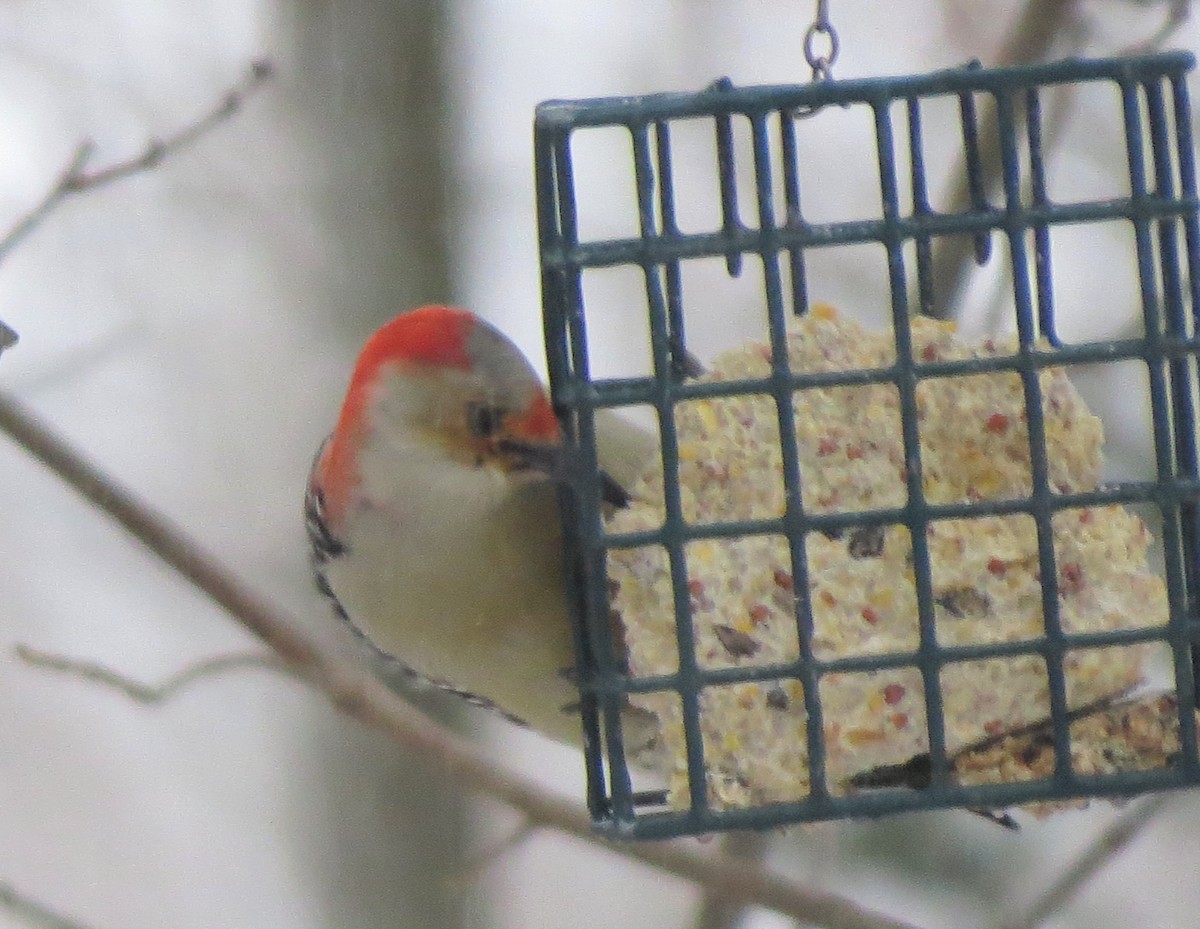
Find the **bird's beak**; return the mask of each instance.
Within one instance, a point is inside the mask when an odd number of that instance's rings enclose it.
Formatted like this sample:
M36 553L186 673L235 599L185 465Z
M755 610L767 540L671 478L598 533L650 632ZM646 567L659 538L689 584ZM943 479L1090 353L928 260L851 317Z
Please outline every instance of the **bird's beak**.
M560 442L549 443L524 441L505 437L498 442L499 451L511 460L513 471L527 471L536 473L556 482L577 483L582 475L582 463L575 449ZM617 507L626 507L630 498L624 488L606 473L602 471L600 475L602 502Z

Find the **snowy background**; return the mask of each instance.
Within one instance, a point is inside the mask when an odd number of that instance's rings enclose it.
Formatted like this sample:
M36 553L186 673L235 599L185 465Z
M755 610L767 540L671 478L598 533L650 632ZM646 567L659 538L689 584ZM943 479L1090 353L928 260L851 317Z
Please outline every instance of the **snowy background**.
M67 203L0 266L0 317L21 333L21 345L0 359L0 387L23 400L107 469L236 568L242 578L330 636L331 618L308 579L299 509L310 454L331 424L358 342L392 313L429 300L458 300L503 326L542 365L530 147L532 108L542 99L699 88L725 73L741 84L807 80L799 50L810 4L769 0L618 0L588 5L549 0L459 0L438 13L418 0L104 0L4 0L0 15L0 228L29 208L52 183L81 138L96 139L96 165L125 158L204 112L262 54L276 62L278 77L234 119L157 169ZM683 927L691 924L695 889L568 839L539 833L479 869L465 860L517 827L512 813L452 790L431 767L345 720L294 681L253 669L200 685L158 709L20 664L10 656L15 642L96 660L150 682L212 653L255 647L230 621L7 442L0 442L0 480L6 492L0 529L0 880L96 929L248 927ZM922 814L875 824L826 825L778 837L771 861L782 871L925 926L979 925L1014 909L1114 814L1101 808L1007 834L965 814ZM1019 6L994 0L843 0L832 5L842 42L839 78L911 72L994 58ZM1200 902L1194 859L1200 802L1180 796L1142 839L1052 925L1192 927ZM1082 249L1056 242L1056 271L1070 331L1111 335L1133 318L1136 281L1104 251L1128 247L1118 236ZM1100 190L1125 168L1122 148L1105 143L1105 110L1076 99L1053 165L1060 183ZM507 763L581 797L581 767L574 753L470 710L458 720ZM1149 3L1084 1L1057 49L1104 54L1152 32L1163 12ZM851 216L878 194L835 166L858 156L865 129L835 118L809 156L828 171L812 210ZM1116 467L1134 474L1148 455L1141 392L1096 382L1088 400L1106 419ZM864 319L879 318L877 279L853 257L819 264L813 293ZM715 315L739 286L712 275L714 315L700 322L692 348L705 358L744 334ZM579 181L618 202L626 179L599 157ZM973 291L971 327L987 327L987 275ZM1200 21L1176 32L1171 46L1200 49ZM410 171L410 164L442 164L440 182ZM619 301L630 283L616 279L600 298ZM0 928L30 925L0 906ZM755 929L785 923L757 913Z

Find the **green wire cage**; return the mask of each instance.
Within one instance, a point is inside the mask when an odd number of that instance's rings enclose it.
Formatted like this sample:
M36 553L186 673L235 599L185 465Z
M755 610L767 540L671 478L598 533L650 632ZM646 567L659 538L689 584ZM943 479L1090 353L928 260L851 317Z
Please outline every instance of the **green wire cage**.
M1037 67L987 70L972 66L921 76L743 88L722 80L700 93L546 102L535 113L535 155L545 336L553 398L586 465L582 478L563 490L564 533L572 576L590 808L598 829L623 836L653 838L935 808L988 809L1093 796L1124 796L1200 783L1195 720L1200 477L1196 432L1200 228L1186 76L1194 62L1188 54L1168 53L1118 60L1074 60ZM924 492L918 399L922 384L998 372L1019 382L1027 427L1031 493L1011 498L932 502ZM713 667L698 660L694 598L689 593L688 545L768 533L784 538L794 585L795 657L782 662ZM943 521L1014 516L1035 525L1042 634L1014 641L950 644L939 640L939 601L929 538ZM1041 371L1121 364L1144 368L1152 419L1155 477L1070 490L1052 486ZM773 399L787 505L778 517L697 523L684 517L676 413L684 402L752 393ZM813 538L894 525L908 533L915 607L913 647L873 654L828 655L814 645L814 602L806 572ZM884 384L898 399L905 499L900 505L846 512L808 507L802 490L814 476L800 460L793 428L803 390ZM1159 537L1167 616L1149 627L1079 632L1062 619L1063 565L1056 562L1053 525L1057 513L1110 505L1141 507ZM1074 650L1151 643L1167 655L1163 710L1179 741L1159 765L1085 775L1072 764L1074 707L1065 666ZM962 747L949 744L943 675L956 665L1022 656L1044 662L1048 713L1032 730L1053 764L1043 776L965 784L955 764ZM800 707L793 736L804 748L806 788L794 798L725 806L712 801L702 695L708 687L794 681ZM873 242L884 252L895 360L880 367L829 372L793 370L787 358L788 317L811 312L808 265L820 251ZM913 315L929 313L946 295L935 293L934 257L948 236L968 239L982 262L993 239L1003 241L1013 270L1010 303L1015 334L1012 352L951 360L915 351ZM1127 256L1140 292L1142 334L1104 342L1065 339L1057 316L1049 236L1062 226L1126 223L1135 246ZM683 289L688 262L718 259L736 276L747 257L760 265L770 367L764 378L706 381L689 379L688 328L693 295ZM912 668L923 709L922 751L839 784L829 774L834 709L825 705L823 683L837 675L877 673ZM1129 174L1125 195L1054 203L1047 190L1041 102L1049 87L1106 86L1117 104ZM597 410L651 407L658 421L663 477L663 525L639 533L607 530L596 444ZM670 673L634 674L612 627L608 561L636 546L659 546L672 591L678 664ZM820 221L806 216L804 194L822 181L799 166L797 138L818 131L824 111L864 113L873 131L875 172L859 180L880 192L879 217ZM594 377L589 329L610 308L585 302L587 275L621 266L641 274L652 371L641 377ZM573 154L595 131L623 133L636 190L635 236L588 239L581 234ZM656 693L678 702L681 731L675 802L636 789L622 711L628 701ZM939 101L955 105L970 204L965 211L939 211L930 206L921 116ZM721 216L711 229L681 232L676 197L682 169L672 158L671 139L683 124L710 133L718 167L711 179ZM993 113L1001 192L990 196L983 179L984 105ZM753 206L740 204L734 125L748 128Z

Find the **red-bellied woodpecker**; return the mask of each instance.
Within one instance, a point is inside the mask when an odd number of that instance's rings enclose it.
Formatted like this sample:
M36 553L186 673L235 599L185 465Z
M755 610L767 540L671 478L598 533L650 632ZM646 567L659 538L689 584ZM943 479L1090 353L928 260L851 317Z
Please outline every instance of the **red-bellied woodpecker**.
M542 384L522 353L500 331L464 310L429 305L396 317L370 337L360 354L335 428L314 461L306 499L307 524L318 582L350 622L378 648L429 681L496 708L563 742L579 741L578 694L568 672L574 664L573 638L567 612L556 482L572 472L558 422ZM614 417L596 418L601 464L614 490L641 470L657 446L648 434Z

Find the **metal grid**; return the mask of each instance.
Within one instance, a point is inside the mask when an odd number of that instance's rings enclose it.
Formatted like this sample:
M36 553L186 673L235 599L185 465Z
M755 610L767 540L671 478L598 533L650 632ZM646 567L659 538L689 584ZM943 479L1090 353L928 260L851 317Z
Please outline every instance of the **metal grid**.
M535 119L535 153L545 333L553 397L587 466L581 479L563 491L565 537L573 573L590 808L598 828L618 835L651 838L929 808L997 808L1017 803L1084 796L1123 795L1200 783L1194 723L1200 522L1196 423L1200 241L1191 119L1185 81L1193 56L1170 53L1122 60L1074 61L1020 69L966 68L910 77L744 88L720 80L704 92L543 103ZM781 519L688 526L681 513L673 406L686 399L770 392L777 404L788 500L800 501L801 473L792 425L794 392L806 387L887 383L899 389L906 458L920 462L915 392L920 379L1014 370L1024 383L1034 488L1030 498L934 506L924 499L919 465L907 471L907 504L899 509L813 515L794 504ZM795 568L800 657L789 667L701 669L694 658L683 548L691 540L766 532L786 534ZM1179 708L1182 753L1166 768L1084 779L1071 770L1063 655L1069 648L1120 645L1149 640L1169 643ZM924 528L934 519L1013 513L1031 514L1038 531L1045 634L1040 640L949 648L936 643L930 559ZM806 532L901 523L910 529L921 641L916 653L820 660L812 655L812 612L804 586ZM1149 505L1160 518L1170 616L1166 627L1080 635L1061 628L1050 518L1059 509L1111 503ZM947 663L1022 654L1041 655L1048 668L1056 773L1048 780L963 787L949 777L939 672ZM1152 406L1156 480L1106 485L1087 493L1060 494L1050 489L1038 371L1049 365L1144 361ZM801 802L715 811L707 806L697 695L705 686L786 675L803 682L811 791ZM923 678L930 750L927 787L832 795L824 779L825 751L818 680L829 671L863 671L903 665L918 667ZM897 362L882 370L797 375L786 368L785 314L807 310L806 267L809 250L876 242L885 249ZM909 316L932 305L932 248L939 236L974 235L977 258L985 258L989 237L998 232L1010 252L1019 351L1015 356L959 361L914 361ZM774 368L768 381L694 384L683 379L685 332L681 264L693 258L722 258L736 275L746 254L760 258ZM1063 342L1056 324L1049 237L1053 227L1120 219L1133 227L1145 336L1114 341ZM1061 205L1048 199L1042 145L1041 92L1048 85L1105 81L1121 101L1130 195ZM883 216L869 220L810 222L803 215L796 132L820 130L799 117L831 106L866 107L873 119L878 176ZM622 670L611 635L604 559L610 547L664 545L674 585L680 668L674 675L636 680ZM659 413L667 521L661 531L612 537L603 531L593 413L632 404L650 405ZM620 709L628 693L666 690L681 695L688 749L690 810L649 809L633 789L622 739ZM654 371L645 378L598 379L591 377L582 278L590 270L626 265L642 270ZM581 242L571 147L583 133L605 127L627 130L636 184L637 236ZM721 227L686 235L677 223L671 129L682 120L706 120L715 136ZM926 100L958 100L973 207L955 215L934 211L928 199L920 119ZM990 205L982 186L975 101L994 100L1003 178L1001 203ZM746 223L739 211L732 120L747 119L751 132L756 219ZM901 202L893 119L899 112L906 121L912 202ZM776 216L774 178L782 177L785 216ZM914 269L917 308L909 295Z

